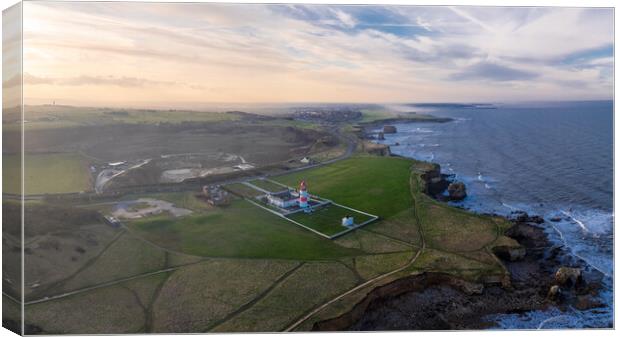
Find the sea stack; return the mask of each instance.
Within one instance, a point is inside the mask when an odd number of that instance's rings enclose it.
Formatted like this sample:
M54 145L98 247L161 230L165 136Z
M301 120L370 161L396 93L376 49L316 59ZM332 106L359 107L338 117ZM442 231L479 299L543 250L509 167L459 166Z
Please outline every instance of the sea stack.
M386 134L392 134L397 132L397 130L395 126L391 125L385 125L383 128L383 133Z
M448 193L451 201L452 200L462 200L467 196L465 184L462 182L452 182L448 187Z

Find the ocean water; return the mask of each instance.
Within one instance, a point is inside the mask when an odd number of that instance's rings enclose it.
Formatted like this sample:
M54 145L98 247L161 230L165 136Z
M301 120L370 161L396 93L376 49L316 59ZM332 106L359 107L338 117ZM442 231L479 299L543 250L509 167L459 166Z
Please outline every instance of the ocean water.
M426 123L396 124L398 133L385 135L386 140L378 142L391 145L393 154L439 163L443 173L454 174L456 179L466 183L468 198L457 204L475 211L507 215L514 210L522 210L548 218L559 217L559 222L547 222L545 227L550 239L562 247L571 259L586 266L587 272L602 276L604 288L599 297L607 306L587 311L570 310L563 312L554 309L523 314L496 315L487 319L497 322L501 328L516 329L610 327L613 323L613 103L608 101L514 104L501 104L492 109L451 106L424 109L435 116L450 117L455 121L441 124ZM420 111L415 107L401 107L405 111Z

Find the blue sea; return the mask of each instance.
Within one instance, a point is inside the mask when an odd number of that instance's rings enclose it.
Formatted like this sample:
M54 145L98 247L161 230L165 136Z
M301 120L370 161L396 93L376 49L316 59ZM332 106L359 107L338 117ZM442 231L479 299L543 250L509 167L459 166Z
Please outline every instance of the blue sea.
M516 210L523 210L546 218L559 217L562 221L545 223L546 232L555 244L562 245L568 256L586 266L589 273L603 275L604 288L599 297L607 306L587 311L571 310L561 312L555 309L518 314L498 315L489 318L502 328L517 329L609 327L613 322L613 101L608 101L512 104L496 104L494 108L451 105L439 106L395 106L398 110L424 112L443 117L452 117L454 121L446 123L422 123L396 124L398 133L385 135L386 140L378 142L390 145L393 154L440 163L443 173L454 174L456 180L465 182L469 196L457 205L479 212L507 215Z

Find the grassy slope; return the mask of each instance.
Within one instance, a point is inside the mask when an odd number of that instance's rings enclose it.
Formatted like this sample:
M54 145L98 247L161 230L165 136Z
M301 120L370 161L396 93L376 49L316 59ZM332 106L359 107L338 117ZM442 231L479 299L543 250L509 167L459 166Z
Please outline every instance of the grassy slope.
M326 300L341 293L354 286L356 282L355 275L340 263L306 263L288 278L276 286L271 293L247 310L220 325L215 327L213 332L240 331L278 331L288 324L302 313L312 308Z
M52 301L31 305L25 307L25 316L27 322L43 328L50 334L98 334L105 333L110 334L135 333L141 330L145 320L144 311L138 304L131 291L121 285L106 287Z
M158 297L153 306L153 332L169 332L173 333L190 332L204 332L244 304L254 299L259 294L265 291L286 272L297 266L298 262L288 261L219 260L213 260L184 268L172 274L162 288Z
M90 265L68 280L64 282L62 286L56 292L61 293L120 279L145 273L160 270L165 267L165 253L133 237L127 233L125 233L116 241ZM127 259L126 256L131 256L131 259Z
M58 193L78 192L91 189L90 176L88 165L88 161L81 156L76 154L35 154L30 155L26 155L24 160L25 172L25 194ZM7 193L14 193L18 194L20 190L20 185L19 176L20 164L18 155L3 155L3 191Z

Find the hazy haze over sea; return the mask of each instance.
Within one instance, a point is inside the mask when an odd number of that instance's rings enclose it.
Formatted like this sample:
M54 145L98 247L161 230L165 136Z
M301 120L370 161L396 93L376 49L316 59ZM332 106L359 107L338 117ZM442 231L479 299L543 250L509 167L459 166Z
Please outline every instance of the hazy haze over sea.
M570 310L566 312L553 311L503 315L491 318L504 328L529 328L608 327L613 321L613 151L613 101L596 101L592 102L574 102L507 104L498 105L496 109L482 109L455 107L424 108L425 112L438 116L455 118L453 122L438 124L424 123L396 124L399 133L386 136L385 144L401 144L390 148L394 154L440 163L443 173L454 174L457 179L466 183L469 196L460 205L478 212L489 212L507 215L514 210L522 210L548 218L561 217L559 222L546 222L546 230L553 242L561 245L574 259L584 261L590 270L597 270L605 275L603 282L605 289L600 297L608 307L586 311ZM405 107L410 111L422 111L414 107Z

